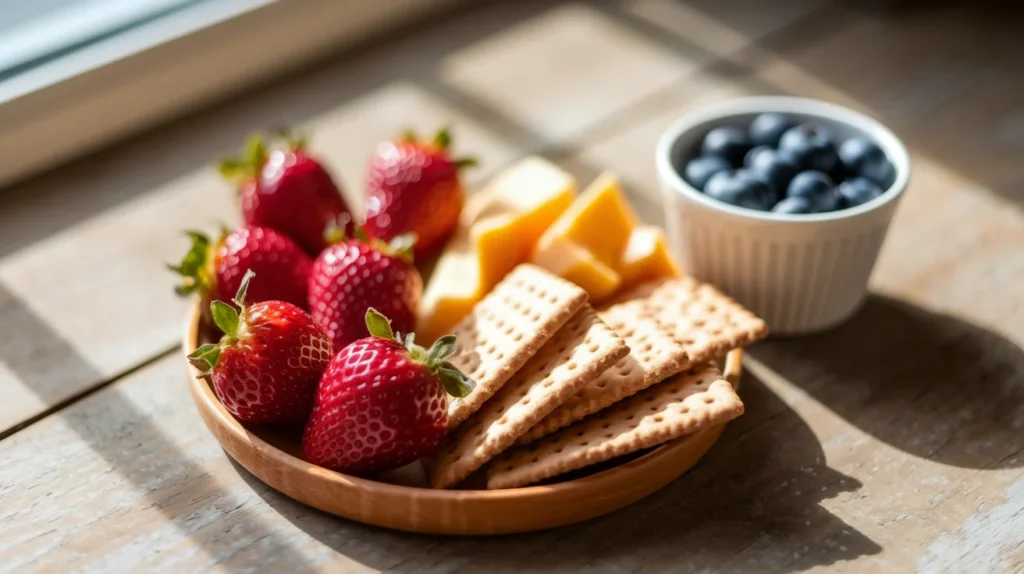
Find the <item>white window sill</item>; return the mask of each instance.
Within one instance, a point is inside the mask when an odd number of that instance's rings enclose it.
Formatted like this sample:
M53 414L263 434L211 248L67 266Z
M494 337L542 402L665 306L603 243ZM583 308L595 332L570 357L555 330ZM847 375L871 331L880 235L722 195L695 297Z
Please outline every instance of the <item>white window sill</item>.
M442 6L453 4L459 0L219 0L203 2L75 51L0 82L0 187L169 119L186 110L219 99L344 46L365 39L385 29L408 22Z

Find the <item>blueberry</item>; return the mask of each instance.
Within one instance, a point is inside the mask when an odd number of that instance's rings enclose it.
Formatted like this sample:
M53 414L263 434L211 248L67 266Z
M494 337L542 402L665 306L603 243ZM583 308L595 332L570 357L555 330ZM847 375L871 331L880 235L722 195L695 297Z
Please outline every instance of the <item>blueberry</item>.
M729 204L756 210L767 210L771 204L771 191L767 184L753 177L747 172L742 170L734 172L718 172L708 182L704 191L710 197Z
M814 170L829 173L833 172L839 160L838 152L832 140L831 132L825 127L812 123L807 123L789 129L782 136L779 142L780 151L790 154L794 157L801 168L807 170Z
M750 149L744 157L743 166L749 168L756 161L758 156L765 153L774 153L773 147L761 145Z
M748 161L747 168L753 176L768 183L778 196L783 196L789 183L799 170L796 164L787 156L781 154L770 148L755 148L747 157ZM764 150L755 154L756 150Z
M702 155L716 155L725 159L734 167L740 167L744 156L750 147L744 131L738 127L730 126L721 126L711 130L704 138L701 149Z
M718 156L704 156L689 161L686 165L684 171L684 177L686 181L695 188L699 190L703 190L709 179L718 172L730 170L730 166L727 161Z
M791 214L806 214L813 213L812 205L810 201L803 197L797 197L795 196L786 198L776 204L771 211L776 213Z
M852 207L863 204L876 198L884 192L877 184L870 180L862 177L856 177L842 183L837 187L836 191L842 200L844 207Z
M827 174L817 171L804 171L797 174L790 183L787 189L787 197L792 198L796 197L803 198L809 201L814 212L826 212L836 210L840 205L839 198L835 191L834 184Z
M883 189L889 188L895 178L895 170L893 166L888 160L883 150L875 143L865 138L855 137L845 141L839 148L839 156L845 170L850 177L860 176L869 179Z
M782 134L795 124L788 116L778 113L762 113L754 118L751 123L748 130L748 138L751 145L758 146L767 146L774 147L778 146Z

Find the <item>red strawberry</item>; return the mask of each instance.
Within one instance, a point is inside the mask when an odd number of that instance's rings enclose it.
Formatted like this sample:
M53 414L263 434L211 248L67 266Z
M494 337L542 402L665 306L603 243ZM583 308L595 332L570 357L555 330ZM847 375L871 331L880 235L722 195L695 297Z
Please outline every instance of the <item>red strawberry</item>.
M204 234L194 231L187 232L194 243L179 265L167 267L185 277L185 282L175 289L179 294L186 295L197 292L206 300L229 300L239 290L245 271L250 270L261 275L261 280L253 286L249 296L251 303L277 299L307 309L306 285L312 262L311 258L293 241L286 236L271 229L259 227L244 227L230 232L224 229L216 243L211 243L210 238Z
M330 222L339 222L351 232L352 216L337 186L321 164L306 153L304 140L285 135L286 149L267 149L260 135L253 135L247 142L241 158L226 160L221 163L221 173L239 184L243 216L246 224L273 228L291 237L310 254L316 256L327 244L324 237L325 229Z
M372 336L357 341L346 347L331 360L320 382L312 412L304 434L302 452L307 461L330 469L357 474L369 473L395 468L416 460L437 446L447 429L447 393L460 397L466 396L474 384L446 359L455 349L455 336L449 335L441 338L428 351L414 344L411 333L404 342L394 336L388 319L372 308L366 312L366 325Z
M332 355L330 342L323 330L309 315L294 305L279 301L269 301L245 305L246 291L253 274L250 270L244 277L234 301L240 311L222 301L214 301L210 307L215 322L225 334L218 344L204 344L188 356L190 363L210 378L217 395L227 410L243 423L301 423L306 421L312 407L319 380Z
M369 166L366 203L367 209L366 229L370 235L388 241L400 234L414 232L417 238L414 254L417 260L424 260L439 250L457 225L464 200L464 191L458 175L459 169L475 165L475 159L452 160L448 151L450 137L447 129L441 129L431 142L419 141L411 132L399 141L387 141L379 144Z
M375 307L393 319L396 330L412 333L422 293L422 279L411 261L411 236L398 236L388 245L377 239L367 239L365 234L357 233L357 238L345 240L324 250L313 263L308 282L308 303L312 315L326 330L335 349L340 349L352 342L368 335L365 323L365 313L369 307Z

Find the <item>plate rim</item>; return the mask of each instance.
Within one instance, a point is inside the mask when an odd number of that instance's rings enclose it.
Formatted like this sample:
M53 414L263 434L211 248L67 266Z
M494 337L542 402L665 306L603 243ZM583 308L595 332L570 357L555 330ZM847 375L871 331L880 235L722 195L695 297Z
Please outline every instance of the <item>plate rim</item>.
M426 499L444 503L489 502L558 499L569 493L578 494L582 491L600 492L603 487L622 480L622 475L640 473L653 464L688 449L694 438L704 439L710 432L716 434L696 459L700 460L716 441L726 423L718 425L675 439L625 463L576 479L547 484L504 489L437 489L388 483L354 476L317 466L276 447L245 427L227 411L217 398L212 388L193 366L185 361L188 371L190 392L203 421L228 455L260 480L275 490L282 490L240 460L213 426L229 433L238 447L245 446L295 472L312 475L318 480L364 492L372 492L387 496ZM182 345L186 355L197 347L198 341L202 302L198 297L193 303L185 321ZM742 349L734 349L726 356L725 378L737 387L742 368ZM310 506L318 506L284 492L288 496ZM680 476L692 467L695 462L675 476Z

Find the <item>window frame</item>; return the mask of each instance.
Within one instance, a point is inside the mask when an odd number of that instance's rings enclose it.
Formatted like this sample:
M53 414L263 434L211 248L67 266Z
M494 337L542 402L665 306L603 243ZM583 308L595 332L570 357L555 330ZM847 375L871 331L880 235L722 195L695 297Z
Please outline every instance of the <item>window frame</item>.
M240 92L245 88L398 25L405 24L442 7L455 4L460 0L212 0L200 3L90 45L0 82L0 188L144 129L157 125L187 111Z

